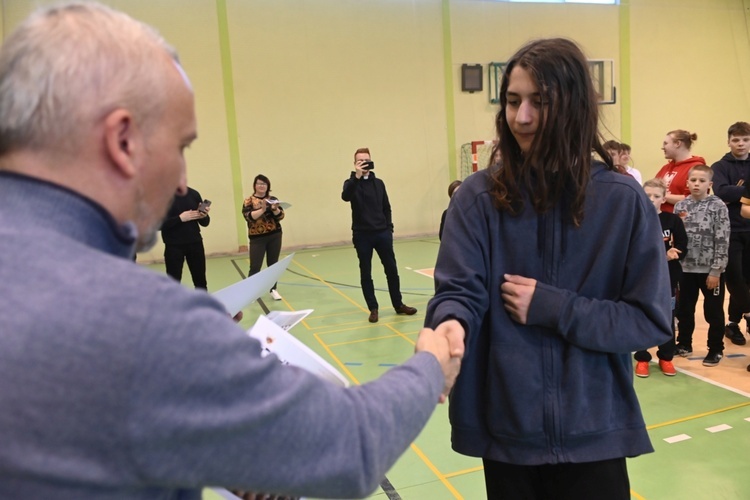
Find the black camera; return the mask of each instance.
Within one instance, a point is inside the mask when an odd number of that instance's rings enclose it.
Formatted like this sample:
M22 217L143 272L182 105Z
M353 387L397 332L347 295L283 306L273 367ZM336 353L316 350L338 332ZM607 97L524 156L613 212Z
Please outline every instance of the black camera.
M197 210L202 213L206 214L207 212L207 208L211 206L211 201L207 199L204 199L203 202L199 203Z
M374 169L374 162L371 160L366 160L362 162L361 168L369 170Z

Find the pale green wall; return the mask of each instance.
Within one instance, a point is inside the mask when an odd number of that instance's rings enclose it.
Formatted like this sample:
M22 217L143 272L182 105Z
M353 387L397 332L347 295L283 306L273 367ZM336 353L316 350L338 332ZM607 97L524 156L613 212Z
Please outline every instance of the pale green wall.
M370 146L378 175L386 181L393 206L397 237L435 232L447 200L446 189L455 171L460 145L472 140L493 139L495 106L489 104L487 90L473 94L460 92L460 64L477 63L485 64L505 60L523 43L536 37L563 36L577 40L591 59L615 59L616 83L623 88L616 105L602 107L606 138L630 140L637 166L648 178L664 163L659 147L666 131L684 127L700 135L694 151L713 161L726 150L725 129L735 120L750 120L748 58L750 50L743 0L624 0L620 6L499 3L487 0L111 0L106 2L156 27L178 50L195 87L200 139L187 152L189 183L213 201L211 226L203 232L208 253L233 252L246 243L238 210L242 196L250 193L252 176L262 172L271 178L276 196L293 204L284 223L285 248L349 241L350 209L340 198L341 186L350 169L354 148ZM39 0L4 0L2 15L5 32L18 23ZM143 258L158 258L162 250L159 246Z
M476 64L481 63L487 72L487 64L491 62L505 62L523 44L535 38L558 37L572 38L579 43L589 59L613 59L619 61L619 47L618 28L619 10L617 6L575 4L534 4L500 3L483 0L451 0L451 13L455 98L455 131L458 145L477 140L490 140L495 137L494 120L498 105L490 104L485 74L485 91L480 93L461 93L460 67L462 63ZM602 107L603 131L609 136L620 136L620 122L619 105ZM619 73L619 68L615 67L615 78Z
M726 132L728 126L736 121L750 121L750 47L743 0L630 0L630 22L632 138L633 156L645 179L654 175L665 162L660 148L666 132L675 129L685 129L698 134L698 140L693 147L693 153L704 157L710 165L728 151Z

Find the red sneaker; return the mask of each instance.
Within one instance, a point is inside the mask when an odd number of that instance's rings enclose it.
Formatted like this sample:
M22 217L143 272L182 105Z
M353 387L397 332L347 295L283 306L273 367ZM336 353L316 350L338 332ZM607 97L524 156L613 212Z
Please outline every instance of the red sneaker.
M672 362L672 361L659 360L659 366L663 374L669 376L676 376L676 370Z
M636 365L635 372L636 376L643 378L645 378L649 376L649 362L643 361L638 361Z

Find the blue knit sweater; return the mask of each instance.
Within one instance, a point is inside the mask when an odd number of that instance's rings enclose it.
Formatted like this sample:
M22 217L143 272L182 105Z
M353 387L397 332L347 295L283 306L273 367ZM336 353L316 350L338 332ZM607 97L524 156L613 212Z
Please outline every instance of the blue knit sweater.
M118 226L103 208L65 189L22 176L0 173L0 279L5 291L0 312L0 498L111 499L198 499L203 486L216 485L249 490L321 497L361 497L375 489L385 473L416 436L432 413L443 385L441 368L432 354L420 353L374 382L349 389L339 388L299 369L281 365L274 356L261 358L259 345L228 317L221 305L203 291L193 291L132 262L133 230Z

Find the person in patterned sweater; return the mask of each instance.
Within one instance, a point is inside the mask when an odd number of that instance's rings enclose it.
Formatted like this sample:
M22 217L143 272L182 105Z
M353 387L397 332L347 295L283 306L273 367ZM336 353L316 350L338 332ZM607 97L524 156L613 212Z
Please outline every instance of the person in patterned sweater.
M258 273L261 269L264 257L268 267L278 262L282 244L282 228L280 222L285 216L284 211L281 207L278 198L270 196L271 188L271 181L264 175L260 174L255 177L253 184L254 188L253 195L244 200L242 211L243 216L247 222L248 229L250 266L248 277ZM283 299L274 285L270 292L273 299L278 300Z
M688 236L688 252L682 263L683 273L680 283L680 297L677 307L678 331L676 353L682 356L686 356L692 353L692 336L695 325L695 308L700 290L704 297L704 317L709 326L707 343L708 353L703 361L703 366L716 366L723 356L724 317L724 283L723 274L727 266L730 231L730 222L726 204L717 196L707 194L712 185L713 170L705 165L698 165L691 168L688 175L688 187L691 195L675 205L674 212L683 218L686 232Z

